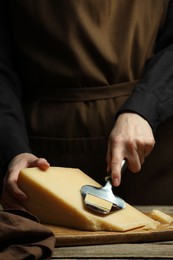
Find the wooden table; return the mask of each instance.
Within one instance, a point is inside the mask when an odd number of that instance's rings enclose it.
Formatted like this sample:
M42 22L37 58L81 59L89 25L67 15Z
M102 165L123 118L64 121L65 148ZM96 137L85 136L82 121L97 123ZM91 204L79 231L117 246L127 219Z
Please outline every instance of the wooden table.
M52 259L59 259L63 260L72 259L117 259L121 260L126 259L126 260L131 259L173 259L173 241L160 241L162 242L142 243L134 243L114 244L102 245L80 246L56 247L53 252ZM159 209L169 214L173 215L173 206L135 206L143 212L151 212L152 209Z

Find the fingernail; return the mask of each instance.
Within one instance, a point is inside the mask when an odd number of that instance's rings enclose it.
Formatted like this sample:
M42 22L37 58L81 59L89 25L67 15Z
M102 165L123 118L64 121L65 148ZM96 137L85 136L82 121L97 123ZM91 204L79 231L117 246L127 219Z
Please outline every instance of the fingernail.
M119 182L120 183L118 178L114 178L113 181L113 185L115 186L119 186Z

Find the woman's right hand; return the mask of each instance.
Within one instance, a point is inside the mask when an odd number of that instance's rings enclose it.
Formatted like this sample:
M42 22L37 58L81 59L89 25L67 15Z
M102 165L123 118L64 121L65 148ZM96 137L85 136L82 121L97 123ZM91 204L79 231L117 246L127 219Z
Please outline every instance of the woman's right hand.
M121 171L122 161L125 159L127 163L127 167L134 173L139 172L141 168L141 166L144 162L146 157L150 154L154 146L155 142L154 136L150 125L144 118L137 114L128 112L127 113L123 113L119 115L111 132L108 143L107 160L108 167L107 170L109 172L111 171L113 183L114 186L119 186L121 181Z
M42 158L39 158L34 155L30 153L23 153L14 157L10 163L8 169L6 176L4 178L3 185L3 189L1 197L0 202L4 209L24 209L22 205L22 201L27 199L27 195L19 188L18 183L18 178L20 170L31 167L38 167L43 171L48 169L50 165L49 164L46 159Z

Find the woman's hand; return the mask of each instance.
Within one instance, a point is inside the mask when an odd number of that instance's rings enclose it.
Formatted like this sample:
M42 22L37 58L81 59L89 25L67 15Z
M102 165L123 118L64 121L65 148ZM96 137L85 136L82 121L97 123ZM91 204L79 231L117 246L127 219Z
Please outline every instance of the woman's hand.
M107 158L107 172L111 171L113 184L115 186L119 186L121 179L121 166L123 159L126 159L128 168L133 172L140 172L141 166L145 161L145 157L149 155L153 148L155 143L155 141L152 130L148 122L142 117L137 114L133 113L122 113L118 118L111 132L108 143Z
M3 191L2 194L1 199L0 201L4 209L5 208L11 208L24 209L22 206L22 200L26 200L27 199L27 195L20 189L17 182L18 180L19 173L23 168L32 167L38 167L43 170L45 170L49 168L49 163L43 158L39 158L32 154L28 153L23 153L14 157L10 163L8 169L7 173L4 179Z

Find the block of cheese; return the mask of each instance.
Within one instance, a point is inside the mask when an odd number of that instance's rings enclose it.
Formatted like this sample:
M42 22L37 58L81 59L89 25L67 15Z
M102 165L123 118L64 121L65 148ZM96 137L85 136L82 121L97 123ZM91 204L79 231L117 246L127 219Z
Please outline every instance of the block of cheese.
M151 213L151 217L156 220L163 224L169 224L173 223L173 217L159 210L155 209L153 209Z
M87 175L78 169L58 167L50 167L47 171L42 171L37 168L27 168L22 170L19 175L18 183L21 189L27 194L28 198L25 202L24 205L27 210L38 217L41 223L51 224L61 226L85 230L100 231L98 230L121 231L125 231L141 227L148 229L153 229L157 228L158 222L150 218L127 203L125 208L121 210L113 212L107 215L103 215L92 212L86 209L81 195L80 190L83 185L92 185L100 187L100 185Z

